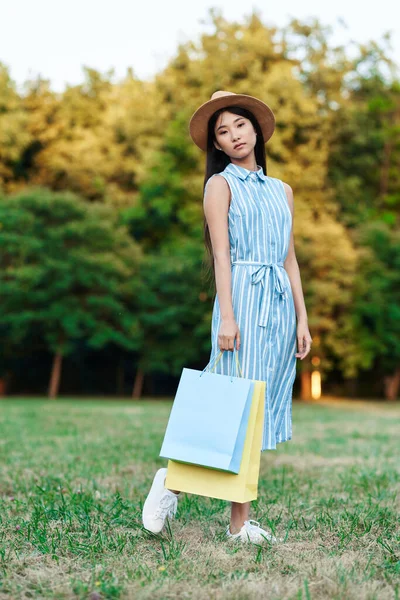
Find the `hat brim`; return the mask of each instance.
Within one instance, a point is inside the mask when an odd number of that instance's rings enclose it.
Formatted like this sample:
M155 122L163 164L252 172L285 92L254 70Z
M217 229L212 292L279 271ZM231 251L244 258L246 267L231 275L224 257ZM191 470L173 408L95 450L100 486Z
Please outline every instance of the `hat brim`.
M189 134L196 145L204 152L207 148L208 122L213 113L221 108L233 106L236 105L251 111L259 123L264 139L264 144L268 141L274 132L275 126L275 117L270 107L260 100L252 96L241 94L230 94L228 95L219 97L208 101L200 106L193 114L189 123Z

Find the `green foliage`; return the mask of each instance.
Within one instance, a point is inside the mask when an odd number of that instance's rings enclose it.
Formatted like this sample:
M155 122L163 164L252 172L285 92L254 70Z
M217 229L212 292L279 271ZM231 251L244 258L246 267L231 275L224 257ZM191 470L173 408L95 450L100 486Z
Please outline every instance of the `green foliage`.
M0 189L13 186L22 157L26 149L33 140L27 128L28 116L24 108L22 99L17 93L15 84L11 79L7 69L0 62Z
M30 208L5 215L12 200L2 199L4 222L12 227L3 235L1 265L10 252L15 281L8 280L0 335L12 334L6 351L15 353L25 339L46 340L46 346L53 349L62 344L71 351L70 340L83 338L97 348L109 342L138 350L138 362L145 372L158 369L177 373L187 360L198 360L209 348L209 331L212 299L202 275L204 253L202 195L204 156L189 139L188 122L192 112L218 88L262 97L276 112L276 132L267 146L268 174L291 184L295 198L294 236L311 331L315 342L309 357L298 369L310 370L310 359L315 358L324 377L337 365L345 377L355 377L362 370L385 362L384 372L397 369L400 343L395 305L398 301L392 256L375 246L376 237L363 234L381 225L395 248L400 224L400 85L398 67L389 58L389 37L359 45L351 56L347 47L333 44L333 30L315 19L292 19L283 29L265 24L256 10L238 22L226 20L218 9L210 9L205 29L197 39L180 44L175 55L151 82L140 81L130 70L122 81L115 81L113 71L103 74L85 67L83 82L56 95L46 80L27 81L24 92L19 94L5 67L0 65L0 187L6 195L20 191L27 197L26 186L38 185L58 192L73 191L85 199L71 221L84 233L70 232L64 194L50 202L47 214L34 225ZM116 250L111 236L126 236L125 226L132 238L133 262ZM85 231L94 218L106 228L104 242L114 249L98 246L100 238ZM70 237L84 243L80 252L73 246L75 267L62 256L61 248L71 243ZM390 333L373 316L383 312L383 306L391 306ZM381 282L368 270L368 255L371 268L381 273ZM62 212L52 238L51 232L58 210ZM35 193L50 199L50 192ZM26 231L22 242L17 232ZM101 217L98 202L105 206ZM135 258L143 254L143 263Z
M0 299L0 325L5 336L14 344L21 344L32 334L44 340L48 349L66 354L72 350L74 341L84 337L90 346L100 348L109 342L132 350L137 344L139 328L133 309L134 283L128 288L127 281L135 281L140 252L123 227L117 224L117 216L113 210L104 206L89 205L70 193L55 193L41 188L24 191L15 196L0 199L0 285L2 292Z
M171 248L158 255L148 255L141 265L141 290L137 298L139 319L144 342L140 352L139 365L146 372L157 371L179 376L184 365L198 360L202 351L206 354L209 349L209 325L212 299L204 290L200 279L201 261L197 245L188 237L184 244Z
M154 153L150 163L147 167L147 175L145 180L139 187L136 204L122 211L121 216L123 223L128 225L132 235L146 252L158 254L163 247L175 245L179 239L181 244L185 243L185 237L192 234L200 247L201 242L202 208L198 192L193 190L188 183L191 173L196 165L191 145L185 136L187 125L187 114L180 113L166 128L164 139L160 150Z
M356 328L356 334L364 355L364 366L370 368L375 360L382 373L389 374L397 369L400 361L400 231L394 231L384 223L371 223L366 225L358 231L359 241L361 248L359 264L355 281L354 317Z
M335 191L335 198L340 208L340 218L345 225L352 228L378 219L399 228L400 200L400 178L398 166L400 161L400 92L399 83L387 84L379 77L365 79L360 79L355 100L350 106L344 107L338 112L329 161L329 176Z

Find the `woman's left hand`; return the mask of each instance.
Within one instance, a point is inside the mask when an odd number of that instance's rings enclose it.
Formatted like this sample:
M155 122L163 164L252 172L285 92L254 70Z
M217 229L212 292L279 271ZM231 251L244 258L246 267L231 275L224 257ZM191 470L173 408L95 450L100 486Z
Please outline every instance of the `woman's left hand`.
M310 352L312 341L307 322L298 322L297 327L297 336L298 352L295 354L296 358L300 358L301 360L306 357L309 352Z

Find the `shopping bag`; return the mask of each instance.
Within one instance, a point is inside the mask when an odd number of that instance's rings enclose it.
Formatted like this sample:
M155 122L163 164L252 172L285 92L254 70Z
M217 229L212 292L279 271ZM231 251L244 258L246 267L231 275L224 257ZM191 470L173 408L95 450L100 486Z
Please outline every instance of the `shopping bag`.
M234 347L231 374L229 375L218 374L206 370L207 366L201 371L187 368L183 368L177 391L170 414L160 453L162 457L189 464L193 464L237 474L239 472L254 389L254 381L250 379L233 375L233 366L236 365L236 372L241 372L236 349ZM222 354L220 350L214 369Z
M168 465L165 486L169 489L242 503L254 500L257 498L264 418L266 382L255 380L251 407L243 453L239 474L233 474L193 465L183 464L172 460L168 460Z

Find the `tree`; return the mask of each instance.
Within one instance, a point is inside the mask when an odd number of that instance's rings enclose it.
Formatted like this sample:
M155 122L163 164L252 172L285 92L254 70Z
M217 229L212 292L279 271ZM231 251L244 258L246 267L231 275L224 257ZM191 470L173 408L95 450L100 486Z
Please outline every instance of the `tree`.
M6 70L1 71L0 89L3 93L0 115L0 180L5 192L14 191L31 183L44 185L54 190L72 190L91 202L114 206L143 254L140 274L133 278L129 294L141 326L137 330L139 365L134 392L139 396L144 374L164 367L175 373L189 357L196 359L191 338L196 331L196 350L209 349L210 294L200 276L204 254L202 196L204 154L189 140L188 123L192 112L218 88L261 97L275 110L276 131L267 145L267 174L291 184L295 197L295 240L314 345L308 359L297 365L306 380L313 365L318 363L323 377L339 364L345 377L353 377L366 365L359 308L353 300L368 295L354 286L366 250L391 273L389 254L380 254L368 243L360 242L361 231L372 222L388 223L394 236L399 229L400 183L398 166L400 158L400 88L398 72L389 57L385 41L360 44L353 59L346 47L332 43L333 30L314 19L292 20L283 28L266 25L256 10L238 22L227 21L218 9L210 9L207 28L198 39L180 44L174 57L152 82L141 82L130 70L122 81L116 82L112 71L104 74L85 67L83 84L68 87L61 95L52 92L48 82L38 80L27 83L24 93L19 95ZM190 307L191 317L182 306L186 303ZM176 326L167 320L172 313ZM376 286L373 276L366 283Z
M49 386L49 397L55 397L58 393L63 357L73 350L75 341L84 338L91 347L100 348L109 343L131 350L137 347L140 337L139 325L134 309L135 280L141 255L139 248L131 239L125 227L117 223L117 216L111 208L89 204L69 193L56 193L40 188L26 191L12 197L2 197L0 203L0 284L2 291L0 299L0 331L6 331L13 344L22 344L31 335L35 335L54 355L53 367Z
M158 147L162 138L163 125L166 121L165 112L152 83L142 82L129 71L122 81L114 83L112 71L104 74L89 68L84 68L84 83L69 87L60 96L50 95L45 81L27 82L23 102L28 120L27 127L33 138L25 163L25 175L35 184L46 186L54 190L68 189L91 201L101 200L116 206L134 205L139 183L142 179L148 154Z
M27 128L28 116L24 109L22 100L17 92L15 84L11 79L5 66L0 63L0 189L12 189L15 181L18 177L18 172L20 168L21 158L25 150L32 142L32 137Z
M375 372L383 378L384 393L387 399L394 400L398 395L400 387L400 233L383 222L368 223L357 231L357 238L360 248L360 254L354 288L352 317L355 334L362 352L362 366L366 369L374 368Z
M144 343L141 349L133 394L136 398L140 396L145 374L155 371L168 373L178 376L183 366L188 361L197 359L209 336L205 331L204 323L209 316L205 303L209 297L201 276L203 255L202 228L202 204L198 200L198 195L191 184L191 173L196 163L193 149L186 136L187 115L182 112L165 127L163 145L151 157L146 180L139 186L138 201L135 206L122 211L121 218L145 253L145 259L141 264L141 292L138 296L138 312Z
M398 166L400 162L400 84L396 82L389 83L377 75L366 78L360 78L351 104L337 112L336 128L332 133L332 145L330 154L328 175L335 193L336 202L340 208L338 216L345 225L352 229L372 221L381 220L398 228L400 224L400 179Z

